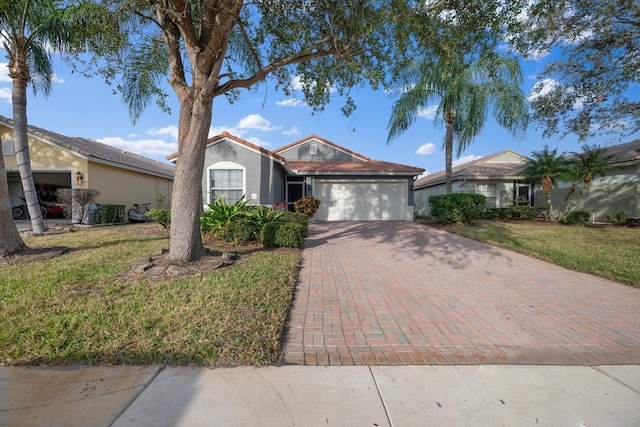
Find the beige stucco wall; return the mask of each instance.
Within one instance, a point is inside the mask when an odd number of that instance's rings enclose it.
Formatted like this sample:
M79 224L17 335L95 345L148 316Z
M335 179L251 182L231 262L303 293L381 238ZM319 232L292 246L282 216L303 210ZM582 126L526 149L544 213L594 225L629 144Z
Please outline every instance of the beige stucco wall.
M71 152L44 142L38 139L29 137L29 151L31 162L31 166L33 170L68 170L74 173L78 170L83 171L87 171L87 160L76 153ZM16 155L5 155L4 157L6 170L17 170ZM0 127L0 131L2 134L2 140L13 139L13 130L5 127ZM82 188L81 184L78 188Z
M87 187L101 191L95 203L106 204L124 204L127 209L132 208L134 204L150 203L150 208L168 207L171 201L172 181L170 180L95 162L89 162L89 170L85 180Z
M36 184L39 177L44 177L49 173L66 174L73 188L90 188L99 190L102 194L96 199L96 203L109 204L125 204L128 210L136 203L151 203L150 208L170 206L172 190L172 180L158 177L117 167L90 161L80 154L46 142L30 136L29 141L31 166L36 176ZM4 156L6 170L11 173L10 193L13 194L12 204L19 204L17 196L22 193L18 177L13 175L18 173L16 158L15 154ZM13 140L13 130L4 126L0 126L0 137L2 141L9 139ZM80 172L83 176L81 181L76 179L76 172Z
M586 194L576 204L572 203L577 197L579 190L569 200L567 206L573 210L581 210L589 212L595 221L604 221L606 215L622 211L632 218L640 218L640 163L610 170L605 177L598 177L593 180ZM556 215L569 188L567 183L560 182L552 191L552 201ZM540 186L536 186L535 201L535 206L546 206L545 196Z

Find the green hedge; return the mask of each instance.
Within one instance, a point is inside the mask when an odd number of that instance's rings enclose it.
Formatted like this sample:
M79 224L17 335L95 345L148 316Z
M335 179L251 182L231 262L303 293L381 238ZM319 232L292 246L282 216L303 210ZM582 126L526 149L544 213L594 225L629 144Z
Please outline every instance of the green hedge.
M308 228L308 219L309 219L307 215L301 212L295 212L285 211L280 219L283 222L287 222L299 224L303 226L306 232Z
M589 222L590 218L590 214L585 211L570 211L563 215L559 218L559 222L563 224L570 225L585 225Z
M297 248L301 247L304 241L305 231L304 227L300 224L289 222L274 222L263 225L260 235L260 240L264 247L292 247Z
M464 193L454 193L456 194L438 195L429 197L429 203L431 211L431 215L435 217L438 221L444 224L455 223L460 224L469 222L480 217L486 201L485 195Z
M545 207L521 206L511 206L513 207L499 208L487 208L482 210L479 217L483 219L495 219L518 220L532 220L547 211Z
M96 209L95 224L102 224L123 223L125 216L125 205L100 204L96 205Z

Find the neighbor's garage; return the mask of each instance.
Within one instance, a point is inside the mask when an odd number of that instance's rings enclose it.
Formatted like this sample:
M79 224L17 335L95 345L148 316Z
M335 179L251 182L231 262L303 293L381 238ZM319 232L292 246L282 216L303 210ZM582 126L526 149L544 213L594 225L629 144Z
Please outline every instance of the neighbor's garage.
M313 195L322 202L314 218L321 221L386 220L409 220L413 218L413 212L408 211L413 207L408 205L407 199L408 195L407 180L361 180L315 179Z

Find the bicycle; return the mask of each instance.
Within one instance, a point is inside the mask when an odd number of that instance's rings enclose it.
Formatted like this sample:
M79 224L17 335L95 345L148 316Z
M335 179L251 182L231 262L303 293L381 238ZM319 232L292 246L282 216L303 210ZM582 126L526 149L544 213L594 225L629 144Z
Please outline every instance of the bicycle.
M145 222L150 219L145 214L150 211L149 206L152 203L145 203L143 204L134 204L134 208L130 209L128 212L128 218L130 222L134 223Z
M21 218L26 214L26 219L29 220L30 216L25 197L18 196L22 201L21 205L13 207L12 210L12 216L15 221ZM46 219L48 211L47 207L42 205L40 202L40 208L42 216Z

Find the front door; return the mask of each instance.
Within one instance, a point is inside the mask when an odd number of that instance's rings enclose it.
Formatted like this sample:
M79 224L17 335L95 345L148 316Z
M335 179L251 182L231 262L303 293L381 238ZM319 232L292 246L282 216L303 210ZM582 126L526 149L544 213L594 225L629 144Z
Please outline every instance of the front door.
M288 177L286 184L286 191L287 209L290 211L294 211L294 204L297 200L302 199L305 195L305 185L304 178L300 177Z

